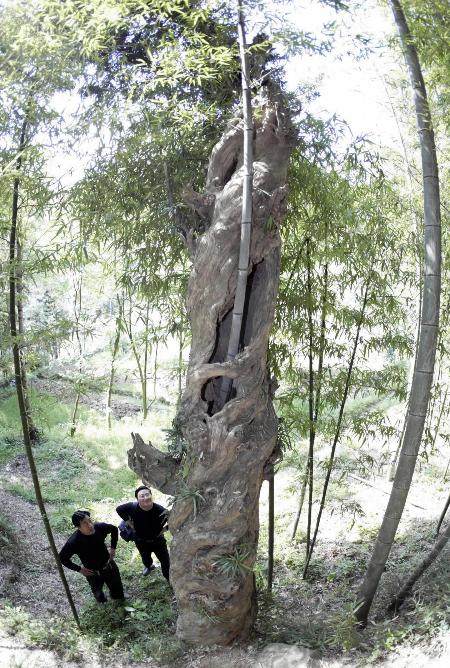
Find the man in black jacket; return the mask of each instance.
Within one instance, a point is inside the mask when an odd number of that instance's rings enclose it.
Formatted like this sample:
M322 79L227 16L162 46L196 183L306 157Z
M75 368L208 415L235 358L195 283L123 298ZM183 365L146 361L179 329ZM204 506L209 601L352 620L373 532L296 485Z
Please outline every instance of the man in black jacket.
M131 502L120 505L116 508L117 513L135 531L136 537L135 542L144 566L143 575L147 575L155 568L153 564L152 553L159 559L163 575L169 583L170 560L166 541L163 534L167 521L167 510L160 505L153 502L151 491L147 486L143 485L135 490L136 502Z
M59 554L61 562L64 566L85 576L97 601L103 604L107 599L103 591L104 583L108 587L112 599L123 600L124 595L120 572L114 560L116 546L118 539L118 528L112 524L92 522L89 511L78 510L72 516L72 523L77 529L70 537L61 550ZM105 544L105 540L108 534L111 534L111 545L109 549ZM72 561L74 555L78 556L83 566Z

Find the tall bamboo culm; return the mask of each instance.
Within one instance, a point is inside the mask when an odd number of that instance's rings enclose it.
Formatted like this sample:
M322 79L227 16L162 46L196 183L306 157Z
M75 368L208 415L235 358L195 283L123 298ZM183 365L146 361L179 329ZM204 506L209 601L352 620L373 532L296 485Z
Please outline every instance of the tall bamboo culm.
M348 395L352 379L353 369L360 338L361 330L364 320L371 282L371 271L366 283L362 305L351 356L347 372L345 385L340 407L335 433L331 449L318 513L313 536L308 549L303 572L303 577L305 579L315 546L322 516L325 505L328 488L334 463L335 453L340 436L342 423Z
M14 179L11 223L9 245L9 319L12 351L14 364L16 389L22 426L25 450L28 460L37 502L48 540L66 595L67 599L77 626L81 628L76 608L61 564L43 499L33 453L22 381L22 369L18 336L16 312L17 307L16 300L16 266L17 232L19 189L19 176ZM22 170L22 154L25 148L28 123L25 118L21 128L18 157L16 161L16 169L18 173Z
M273 579L274 553L274 538L275 534L274 515L275 496L274 483L275 473L273 465L268 476L269 491L268 500L269 511L268 514L268 568L267 589L270 593L272 591Z
M440 204L438 168L433 130L425 85L417 53L401 4L396 0L390 0L391 6L402 44L413 90L417 124L420 140L423 180L424 212L424 274L420 330L418 340L418 346L406 418L405 431L399 460L389 501L366 574L359 592L359 606L356 613L357 622L362 626L366 625L369 612L394 540L411 484L421 440L430 397L436 352L439 317L441 270L441 247Z
M245 23L242 4L242 0L238 0L238 33L241 67L243 116L244 125L243 156L243 186L242 201L241 234L237 282L232 317L232 321L227 353L227 361L233 360L238 353L243 323L243 315L246 296L249 265L249 260L252 220L253 155L253 126L249 68L245 30ZM223 407L228 400L232 387L232 380L224 376L221 383L220 389L219 408Z

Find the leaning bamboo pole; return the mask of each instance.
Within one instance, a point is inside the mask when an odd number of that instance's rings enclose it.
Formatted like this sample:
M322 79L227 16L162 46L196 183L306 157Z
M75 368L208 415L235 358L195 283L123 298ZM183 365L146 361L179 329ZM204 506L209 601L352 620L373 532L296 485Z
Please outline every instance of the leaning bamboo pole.
M397 612L407 597L410 595L415 584L427 569L436 559L440 554L446 545L450 538L450 523L449 523L444 533L438 539L429 553L416 568L402 586L400 591L392 600L388 608L389 612Z
M438 537L440 532L441 527L447 513L448 509L450 506L450 493L449 495L446 502L437 524L436 531L436 537Z
M397 470L388 504L369 565L359 592L359 606L356 613L356 619L361 626L365 626L370 609L390 552L403 511L412 480L421 440L431 392L438 334L441 273L441 238L438 166L431 117L425 85L417 52L401 5L398 0L390 0L391 5L403 48L413 90L417 124L420 141L423 178L424 213L424 274L420 329L409 403L405 420L405 431Z
M16 389L22 426L23 436L25 449L28 460L37 502L49 543L73 616L78 627L81 628L79 617L61 564L43 499L37 469L35 463L30 432L30 425L27 414L22 375L23 369L21 362L16 312L17 307L16 292L17 288L16 265L17 233L19 190L19 177L14 178L11 224L9 244L9 319L11 338L11 344L14 364ZM25 147L28 123L26 117L22 125L19 144L19 153L16 162L16 170L19 175L22 165L22 154Z

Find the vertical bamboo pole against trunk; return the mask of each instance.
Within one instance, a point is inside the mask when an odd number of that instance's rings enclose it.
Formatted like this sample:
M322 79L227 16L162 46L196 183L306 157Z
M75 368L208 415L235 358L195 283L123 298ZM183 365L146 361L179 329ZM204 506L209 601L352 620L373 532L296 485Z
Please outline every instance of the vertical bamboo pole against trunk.
M142 394L143 396L143 409L144 407L143 416L146 420L148 413L148 373L149 347L149 324L150 320L149 316L150 310L150 298L147 296L144 324L145 331L144 348L143 378Z
M158 358L159 340L156 340L155 346L153 370L153 399L156 400L157 396L157 378Z
M238 0L238 31L241 68L243 114L244 126L243 165L243 182L241 228L241 235L238 266L238 272L230 335L227 354L227 360L234 360L239 350L243 321L243 315L246 296L249 264L252 218L253 157L253 127L251 93L250 88L250 77L242 0ZM224 376L220 386L219 409L228 401L232 388L232 382L230 378Z
M411 484L420 445L431 392L436 352L439 318L441 271L441 235L438 167L432 122L425 85L416 49L401 5L398 0L390 0L409 71L413 94L421 149L424 203L424 275L420 330L409 403L406 418L405 432L398 465L390 497L370 562L359 593L360 605L355 615L360 626L366 626L369 612L394 540Z
M183 373L182 375L183 367L183 356L184 340L182 328L182 324L180 322L179 339L178 362L177 379L178 377L178 390L177 405L179 405L181 401L182 393L182 387Z

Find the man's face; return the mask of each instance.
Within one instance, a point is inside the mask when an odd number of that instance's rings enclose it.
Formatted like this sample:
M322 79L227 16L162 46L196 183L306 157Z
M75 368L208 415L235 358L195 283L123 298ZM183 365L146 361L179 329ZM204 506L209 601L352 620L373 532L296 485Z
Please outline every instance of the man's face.
M81 533L85 535L90 535L94 534L95 530L94 528L94 524L90 517L86 516L85 516L78 527Z
M138 492L137 497L138 503L140 507L144 510L149 510L153 507L153 502L151 492L147 489L143 489Z

